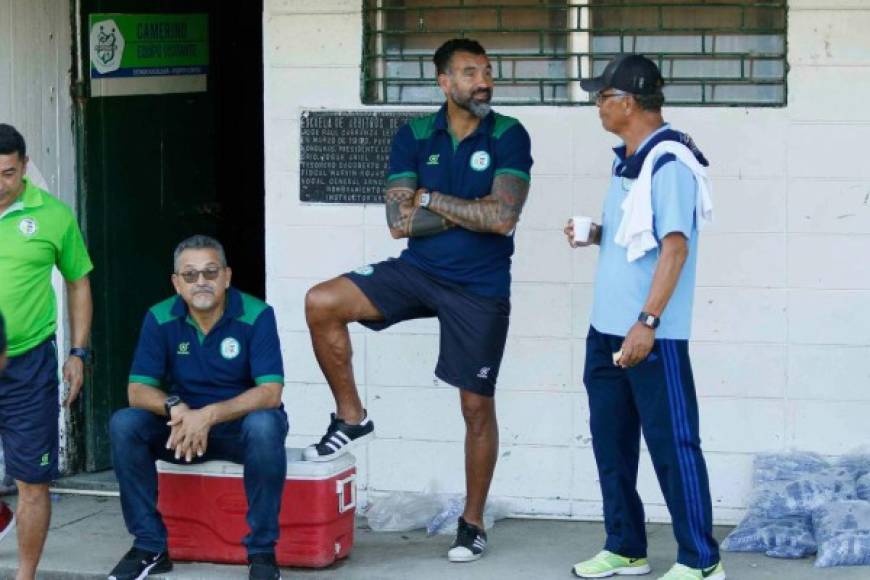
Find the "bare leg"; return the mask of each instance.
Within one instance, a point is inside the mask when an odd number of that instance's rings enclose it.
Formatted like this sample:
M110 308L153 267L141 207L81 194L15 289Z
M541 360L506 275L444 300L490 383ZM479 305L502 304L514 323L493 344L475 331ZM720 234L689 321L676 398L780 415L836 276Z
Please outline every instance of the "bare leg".
M355 383L352 365L352 349L347 324L360 320L382 320L382 315L360 289L347 278L338 277L311 287L305 298L306 317L316 358L336 401L336 415L349 424L357 424L364 419L363 408Z
M460 390L462 410L466 425L465 454L466 483L467 497L463 517L469 523L483 529L483 513L497 458L499 437L494 398L486 397L464 390Z
M33 484L17 481L19 494L16 517L17 521L17 532L19 559L19 568L15 580L35 580L37 567L42 553L49 526L51 514L51 508L48 484Z

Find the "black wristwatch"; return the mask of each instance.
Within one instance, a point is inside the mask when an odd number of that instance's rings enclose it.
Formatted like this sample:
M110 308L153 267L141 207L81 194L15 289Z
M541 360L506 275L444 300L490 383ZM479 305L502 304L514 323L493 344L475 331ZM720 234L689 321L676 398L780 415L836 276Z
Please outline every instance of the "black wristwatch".
M655 329L659 326L660 322L660 318L650 313L646 312L641 312L638 317L638 321L647 327L651 329Z
M72 347L69 352L69 356L75 356L79 358L84 362L88 361L91 353L90 349L81 347Z
M171 395L165 399L164 404L165 411L167 417L171 417L171 409L179 404L183 403L182 399L177 395Z

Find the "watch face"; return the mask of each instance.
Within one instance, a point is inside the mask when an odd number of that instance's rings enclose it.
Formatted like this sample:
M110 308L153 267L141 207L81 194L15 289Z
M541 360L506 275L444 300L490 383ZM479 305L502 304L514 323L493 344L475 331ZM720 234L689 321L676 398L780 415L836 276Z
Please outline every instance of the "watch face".
M643 312L639 316L638 320L643 324L649 328L654 329L658 327L660 319L651 314Z

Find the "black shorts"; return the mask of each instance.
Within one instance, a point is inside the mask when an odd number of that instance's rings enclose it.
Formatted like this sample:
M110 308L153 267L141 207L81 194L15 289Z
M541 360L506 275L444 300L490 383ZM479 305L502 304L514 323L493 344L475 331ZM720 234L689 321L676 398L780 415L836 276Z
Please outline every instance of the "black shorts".
M440 352L434 376L450 385L488 397L493 396L507 337L510 311L510 299L486 297L469 292L460 286L432 276L400 259L392 259L348 272L345 276L357 285L383 315L384 321L359 321L371 330L382 330L398 322L418 318L437 317L440 324Z
M0 436L4 452L6 474L15 479L28 483L46 483L58 477L58 422L60 409L59 398L58 362L55 342L53 338L18 356L9 357L7 367L0 375Z

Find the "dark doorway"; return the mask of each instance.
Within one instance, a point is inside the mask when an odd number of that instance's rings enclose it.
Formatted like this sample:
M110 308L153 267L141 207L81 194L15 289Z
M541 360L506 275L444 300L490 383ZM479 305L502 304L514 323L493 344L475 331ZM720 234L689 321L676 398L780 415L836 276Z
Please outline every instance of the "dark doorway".
M81 453L73 456L74 468L92 471L110 467L108 421L113 411L127 405L127 377L141 322L148 307L174 293L170 283L172 249L182 239L197 232L215 236L224 243L236 287L260 297L265 293L262 0L243 2L217 2L209 0L83 0L80 20L83 33L78 48L83 57L84 78L76 80L80 199L84 229L95 266L92 276L95 304L93 343L95 356L90 383L86 387L82 413L73 436ZM94 91L95 81L89 74L89 19L92 14L206 14L208 19L209 57L205 91L114 95Z

